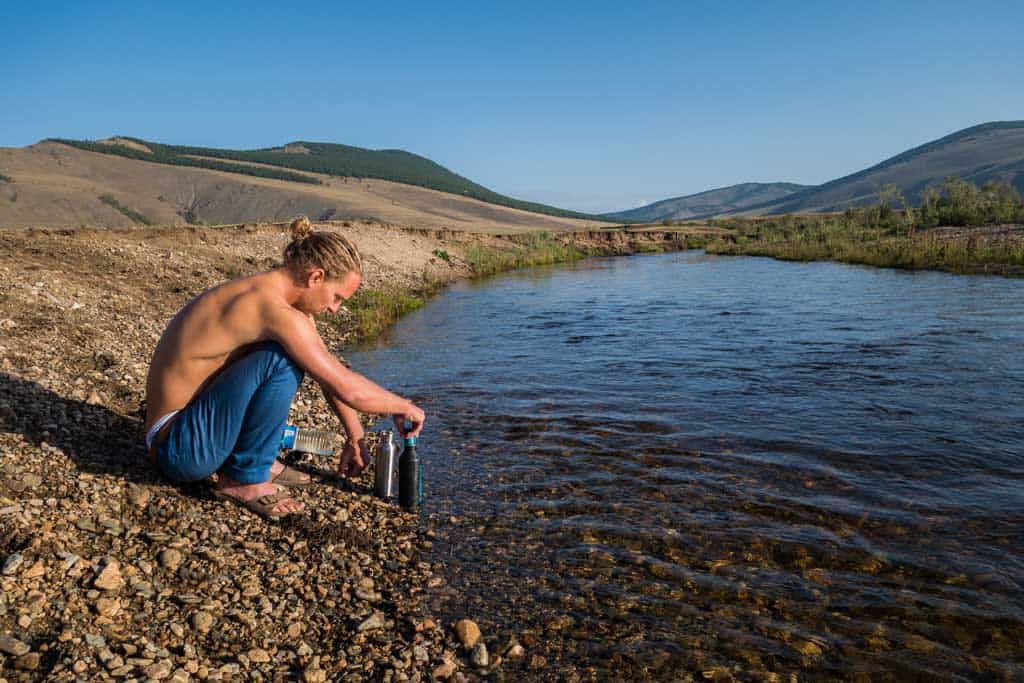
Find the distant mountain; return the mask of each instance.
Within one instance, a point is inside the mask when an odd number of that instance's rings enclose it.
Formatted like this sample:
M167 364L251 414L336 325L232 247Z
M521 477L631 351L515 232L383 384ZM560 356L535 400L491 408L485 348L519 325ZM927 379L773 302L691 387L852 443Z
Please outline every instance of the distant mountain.
M660 201L634 209L604 214L602 218L613 221L634 222L655 222L666 220L698 219L741 211L750 206L778 200L811 186L779 182L781 183L744 183L685 196Z
M895 185L911 205L920 205L925 187L941 184L948 176L955 176L980 186L990 180L1009 182L1024 194L1024 121L990 122L968 128L904 152L867 169L790 195L778 201L767 201L747 208L742 212L753 214L773 214L799 212L839 211L851 206L863 206L877 201L880 188L888 184Z
M617 221L654 222L669 219L697 219L720 215L764 215L786 213L840 211L852 206L863 206L876 202L881 188L885 185L894 184L910 205L920 205L925 188L941 184L947 177L955 176L979 186L990 180L1010 182L1024 195L1024 120L986 123L965 129L901 153L865 170L816 186L804 186L787 183L756 184L747 183L657 202L641 208L605 214L604 218Z
M53 138L49 140L88 151L177 166L188 166L309 184L322 184L322 180L309 174L320 174L337 177L380 179L428 188L503 206L560 217L579 218L594 218L589 215L505 196L492 191L457 174L427 158L399 149L373 150L333 143L295 141L279 147L245 150L169 145L128 137L114 137L96 141Z

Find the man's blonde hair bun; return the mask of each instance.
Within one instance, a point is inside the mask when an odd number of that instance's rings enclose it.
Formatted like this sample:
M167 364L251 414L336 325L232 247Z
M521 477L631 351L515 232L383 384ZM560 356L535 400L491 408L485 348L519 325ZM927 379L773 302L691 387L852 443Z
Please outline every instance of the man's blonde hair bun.
M290 234L293 241L301 241L307 238L313 231L312 225L306 216L298 216L290 225Z

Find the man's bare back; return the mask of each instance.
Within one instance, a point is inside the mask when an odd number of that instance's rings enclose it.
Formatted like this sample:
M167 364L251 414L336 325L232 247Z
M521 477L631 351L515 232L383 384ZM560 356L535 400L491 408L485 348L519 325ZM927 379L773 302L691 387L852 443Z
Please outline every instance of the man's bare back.
M265 312L270 308L290 307L284 299L275 271L221 284L204 292L191 301L172 319L157 345L147 379L147 430L163 415L182 408L222 369L238 356L244 355L247 346L270 339Z

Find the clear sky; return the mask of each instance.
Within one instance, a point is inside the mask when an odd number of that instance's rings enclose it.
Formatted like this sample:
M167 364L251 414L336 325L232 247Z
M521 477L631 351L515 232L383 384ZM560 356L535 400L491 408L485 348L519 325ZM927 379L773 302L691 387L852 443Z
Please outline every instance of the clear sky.
M337 142L372 148L399 148L419 153L501 193L585 211L609 211L749 180L819 183L860 169L911 147L979 122L1024 118L1024 2L642 2L309 2L105 2L0 2L0 146L23 146L47 137L102 138L118 133L168 143L241 148L267 147L298 139Z

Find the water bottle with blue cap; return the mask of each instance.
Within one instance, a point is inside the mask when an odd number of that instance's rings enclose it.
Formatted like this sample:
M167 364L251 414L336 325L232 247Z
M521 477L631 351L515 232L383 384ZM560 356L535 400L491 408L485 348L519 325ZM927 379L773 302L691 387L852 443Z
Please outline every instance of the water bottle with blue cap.
M399 504L405 509L411 511L417 511L423 501L422 463L419 458L416 450L417 440L416 436L406 436L404 449L399 461Z

